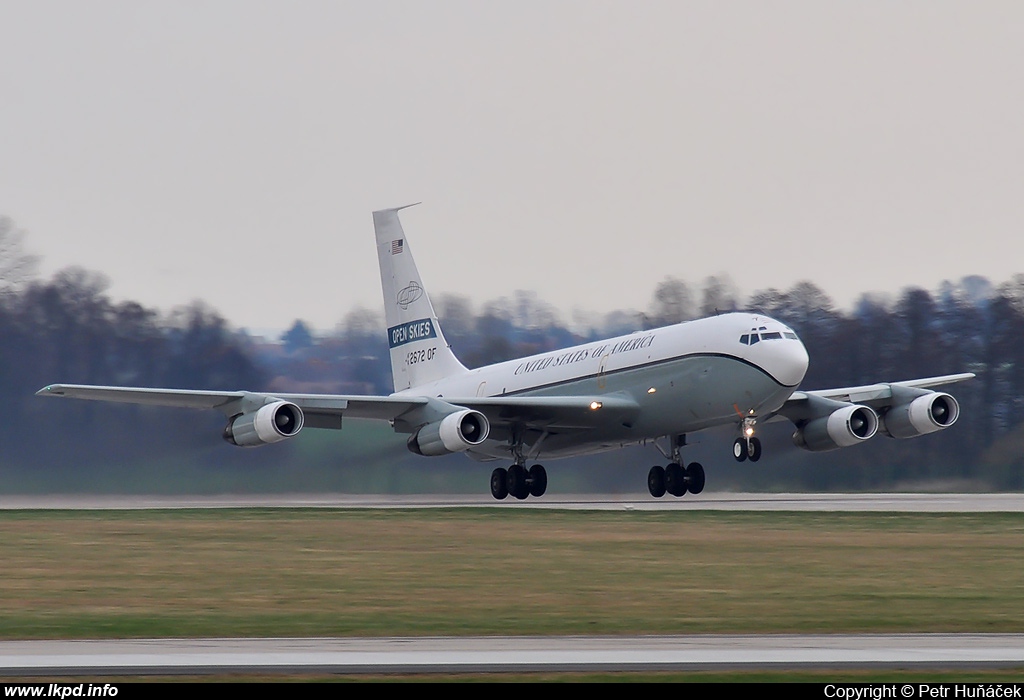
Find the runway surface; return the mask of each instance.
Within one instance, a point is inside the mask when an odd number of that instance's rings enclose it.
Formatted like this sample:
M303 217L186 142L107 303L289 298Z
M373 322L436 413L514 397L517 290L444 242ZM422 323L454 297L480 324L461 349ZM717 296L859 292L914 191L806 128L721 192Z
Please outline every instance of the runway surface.
M329 673L396 673L624 671L887 667L910 668L1024 668L1024 634L904 634L896 635L825 635L602 637L238 639L198 639L22 641L0 641L0 676L194 674L234 672ZM152 509L269 507L274 508L422 508L465 507L624 510L841 511L908 512L1024 512L1024 494L782 494L713 493L659 501L642 495L594 495L497 502L486 496L363 496L341 495L226 496L0 496L0 509Z
M961 669L987 667L1024 668L1024 635L906 635L660 636L645 637L558 637L245 639L94 641L36 641L0 642L0 671L3 675L120 674L194 674L236 672L341 673L435 673L699 670L884 667Z
M598 494L562 496L555 494L539 499L497 501L485 494L461 495L376 495L314 494L219 496L82 495L0 496L0 510L23 509L67 509L80 510L216 508L435 508L470 507L593 510L639 510L648 511L685 510L869 512L1024 512L1024 493L976 494L865 493L847 494L794 493L789 494L737 493L720 492L674 498L655 499L645 494Z

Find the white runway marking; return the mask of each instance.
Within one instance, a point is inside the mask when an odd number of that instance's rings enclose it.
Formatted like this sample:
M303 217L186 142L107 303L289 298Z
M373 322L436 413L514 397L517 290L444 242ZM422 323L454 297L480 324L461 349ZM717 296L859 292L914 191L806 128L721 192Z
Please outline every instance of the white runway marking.
M901 635L828 635L597 637L567 637L235 639L0 642L0 674L149 674L263 671L361 673L544 671L621 671L825 667L940 667L945 668L1024 667L1024 634L905 634Z

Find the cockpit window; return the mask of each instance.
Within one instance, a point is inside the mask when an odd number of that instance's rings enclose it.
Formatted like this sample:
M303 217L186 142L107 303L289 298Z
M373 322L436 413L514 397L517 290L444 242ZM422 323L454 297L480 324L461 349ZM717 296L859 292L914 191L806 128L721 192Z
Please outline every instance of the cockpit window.
M751 333L740 336L739 343L746 345L753 345L761 341L779 340L784 338L789 339L798 340L796 333L790 330L780 331L767 331L764 326L759 328L751 329Z

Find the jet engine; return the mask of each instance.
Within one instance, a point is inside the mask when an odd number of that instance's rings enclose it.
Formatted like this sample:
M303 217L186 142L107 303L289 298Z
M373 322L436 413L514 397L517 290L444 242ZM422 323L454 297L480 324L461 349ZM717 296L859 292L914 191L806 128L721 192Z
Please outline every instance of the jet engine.
M239 446L255 446L279 442L298 433L303 425L303 413L297 405L286 401L279 401L264 406L254 412L240 414L230 420L223 433L224 439L230 443Z
M959 404L949 393L931 392L904 404L893 406L884 414L880 430L885 434L898 439L906 439L938 431L950 427L959 417Z
M435 456L460 452L483 443L489 433L489 422L483 414L475 410L466 409L446 415L442 420L422 426L408 439L408 449L414 453L426 456Z
M838 409L826 416L812 420L798 428L793 435L793 444L810 451L822 451L851 446L870 439L878 430L880 421L874 410L867 406L853 404Z

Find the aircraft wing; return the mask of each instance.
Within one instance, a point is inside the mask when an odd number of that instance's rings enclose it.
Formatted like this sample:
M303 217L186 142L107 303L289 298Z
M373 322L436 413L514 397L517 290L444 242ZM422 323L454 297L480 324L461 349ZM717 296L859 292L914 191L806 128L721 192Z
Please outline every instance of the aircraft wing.
M775 421L785 418L798 425L802 422L824 417L842 409L849 410L851 406L869 406L875 417L863 416L869 422L876 422L878 414L894 407L905 406L924 395L941 396L930 388L963 381L976 377L973 373L957 374L894 382L830 389L794 392L783 406L764 420ZM949 423L936 423L931 429L948 427ZM954 421L958 410L953 399L949 397L953 404Z
M874 408L887 407L892 401L894 387L912 389L925 389L965 381L976 377L973 373L956 374L888 383L880 383L868 385L811 391L798 391L793 393L780 413L784 412L786 407L793 403L807 402L811 396L836 401L868 405Z
M632 418L640 408L631 398L622 396L564 397L531 397L507 396L434 399L430 397L403 395L377 396L281 393L273 392L213 391L83 385L55 384L42 388L37 395L167 407L219 410L229 417L276 400L292 402L301 408L308 428L341 428L341 417L387 420L396 420L418 408L434 405L440 413L467 407L482 412L493 425L520 425L537 428L585 429Z
M534 428L585 429L594 428L607 423L629 421L639 412L639 406L631 397L617 395L571 396L537 397L504 396L445 399L450 403L479 411L485 415L492 425L521 425Z
M202 409L218 408L243 397L243 392L209 391L82 385L72 385L56 384L47 386L37 392L36 396L50 396L135 404Z
M340 417L345 414L351 417L389 420L428 402L427 397L370 396L227 391L212 391L131 387L56 384L42 388L37 395L167 407L219 410L229 417L243 411L243 401L251 406L278 400L290 401L301 408L309 427L341 428Z

